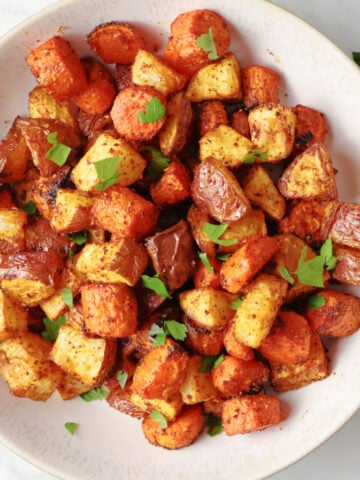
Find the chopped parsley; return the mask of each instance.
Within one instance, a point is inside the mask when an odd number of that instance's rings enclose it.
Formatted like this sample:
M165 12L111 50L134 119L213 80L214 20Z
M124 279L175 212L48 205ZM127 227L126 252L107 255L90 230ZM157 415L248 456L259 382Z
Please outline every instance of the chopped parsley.
M71 435L74 435L78 427L78 424L74 422L66 422L64 426L69 431Z
M63 144L57 140L58 132L52 132L47 136L47 140L52 146L46 153L45 157L53 162L59 166L63 166L66 162L71 152L71 148Z
M107 158L97 161L93 163L98 177L102 181L96 185L96 190L101 191L112 185L116 183L120 176L119 167L121 161L121 157L117 154L116 156Z
M310 296L308 300L308 308L311 310L315 310L325 305L325 299L323 296L319 295L312 295L314 296Z
M259 151L260 150L255 149L243 158L242 161L243 164L253 164L258 159L262 162L266 162L267 160L267 156L268 152L267 150L263 152Z
M38 211L36 206L34 202L32 201L30 201L25 204L21 206L22 210L29 215L34 215Z
M62 293L62 299L66 305L70 308L74 307L73 306L73 295L71 289L67 288L63 288Z
M207 434L212 437L220 434L224 431L223 430L222 418L212 413L209 413L206 418L205 423L208 429Z
M196 39L196 43L203 51L208 52L208 58L211 60L215 60L219 58L219 57L214 40L213 33L213 29L214 28L210 27L207 33L205 33L201 35Z
M145 111L138 110L138 117L141 123L152 123L162 119L165 115L165 108L158 97L154 97L146 104Z
M214 273L214 267L211 265L206 253L202 252L199 252L199 257L204 266L212 273Z
M159 274L155 274L154 276L142 275L141 277L143 286L147 288L152 290L160 296L167 298L172 298L167 289L163 281L159 278Z
M89 402L102 399L107 397L108 393L108 391L102 386L100 386L81 394L80 395L80 396L84 401Z
M243 301L242 296L240 293L238 296L238 299L231 302L229 306L230 306L231 309L237 310L240 305L241 305Z
M202 359L199 369L199 373L207 373L220 364L223 360L225 355L221 354L219 355L212 355L204 356Z
M117 371L115 376L118 381L118 382L122 389L123 388L125 387L128 377L128 373L124 371L119 371L121 370Z
M58 336L59 328L60 330L61 325L65 324L66 320L66 316L60 316L58 319L54 320L50 320L49 318L45 317L43 320L45 330L41 332L42 337L48 342L52 342L56 340Z
M75 232L73 233L67 234L67 237L77 245L80 246L84 245L87 242L88 238L88 233L85 229L84 231Z
M170 162L170 159L164 155L158 148L151 146L146 147L151 153L152 158L147 168L147 172L152 178L157 179L162 175L164 171L168 166Z
M159 429L163 429L167 428L168 424L168 423L165 417L161 412L154 410L150 413L150 415L151 419L158 423L158 427Z
M175 340L184 341L187 335L188 329L183 323L178 322L175 320L165 320L163 328L156 324L153 324L148 335L153 342L153 347L161 346L165 344L166 337L171 336Z
M227 230L228 226L228 224L221 224L217 225L206 222L204 222L203 227L203 232L207 235L209 239L215 243L223 246L227 246L236 244L239 240L235 238L231 239L224 240L226 239L220 239L219 237Z

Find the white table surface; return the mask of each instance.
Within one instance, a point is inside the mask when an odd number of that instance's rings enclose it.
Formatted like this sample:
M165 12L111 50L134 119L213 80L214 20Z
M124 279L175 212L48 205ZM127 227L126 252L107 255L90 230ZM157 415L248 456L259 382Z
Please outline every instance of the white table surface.
M279 473L271 477L271 480L303 480L307 478L317 480L355 480L360 478L360 410L345 426L324 444L305 458ZM352 51L360 51L360 35L359 31L360 17L360 0L275 0L272 2L284 7L306 20L324 34L342 49L350 57ZM0 444L0 480L54 480L54 477L39 470L34 466L20 458ZM54 0L0 0L0 35L36 11L55 2Z

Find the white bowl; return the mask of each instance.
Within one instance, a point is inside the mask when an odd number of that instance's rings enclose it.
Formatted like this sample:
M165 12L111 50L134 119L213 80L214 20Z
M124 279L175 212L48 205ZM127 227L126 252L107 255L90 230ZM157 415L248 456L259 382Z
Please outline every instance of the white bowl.
M0 379L0 440L19 455L52 474L65 479L108 479L145 480L159 478L177 480L261 479L276 472L301 458L326 440L359 409L360 393L360 333L333 343L330 349L332 372L329 378L299 390L280 395L281 402L289 407L289 417L281 424L265 431L242 436L228 437L224 434L213 438L204 435L192 446L176 451L169 451L152 446L143 438L140 422L111 409L104 400L88 404L79 399L63 402L56 394L45 404L10 396L5 383ZM181 12L197 8L217 9L232 26L232 48L243 65L255 62L275 68L282 75L284 87L282 102L287 105L304 104L322 111L327 115L331 128L327 143L331 151L334 165L338 170L337 179L341 199L359 202L360 155L360 137L357 131L360 121L360 70L337 48L310 26L286 11L263 0L161 0L102 0L67 0L49 8L23 23L0 40L0 110L1 114L0 139L5 134L13 118L19 114L27 115L27 94L35 83L24 59L31 48L62 30L80 55L89 52L83 38L97 24L112 20L125 20L137 23L158 46L164 46L169 32L169 23ZM63 426L68 420L80 424L76 435L70 436Z

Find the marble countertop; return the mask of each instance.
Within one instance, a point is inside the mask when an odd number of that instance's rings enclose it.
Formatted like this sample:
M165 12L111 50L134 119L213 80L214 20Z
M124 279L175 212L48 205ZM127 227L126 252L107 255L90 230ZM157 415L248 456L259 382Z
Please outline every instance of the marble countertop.
M279 473L271 477L271 480L302 480L306 478L312 478L318 480L354 480L359 478L360 466L360 457L359 453L360 443L360 412L358 412L347 424L323 445L300 461ZM341 48L349 57L353 51L360 51L360 36L359 32L360 10L360 0L316 0L312 1L296 0L273 0L274 3L284 7L306 20ZM34 466L20 458L0 444L0 480L54 480L53 476L39 470ZM4 33L31 14L55 2L54 0L13 0L9 2L5 0L0 0L0 36Z

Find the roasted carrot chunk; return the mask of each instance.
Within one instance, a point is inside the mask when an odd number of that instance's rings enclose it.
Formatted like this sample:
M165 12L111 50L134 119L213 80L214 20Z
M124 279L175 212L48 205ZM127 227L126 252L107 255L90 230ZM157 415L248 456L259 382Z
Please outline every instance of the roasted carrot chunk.
M99 56L104 62L109 64L114 63L125 64L129 64L133 62L139 49L146 49L145 42L139 30L133 25L127 22L117 22L115 21L101 24L96 27L88 34L87 39L90 46Z
M33 49L27 57L27 61L32 72L40 85L45 87L50 94L58 101L66 100L78 94L86 88L87 82L85 71L83 66L79 58L65 39L59 36L54 36L39 46Z
M24 178L29 159L30 159L30 152L25 140L17 124L17 120L15 120L12 125L7 134L2 140L0 144L0 183L7 183L18 182Z
M325 141L328 131L327 119L323 113L304 105L296 105L293 109L296 117L295 136L295 153L299 153L315 143L322 143Z
M279 103L279 95L280 77L275 71L267 67L259 65L250 65L242 68L242 82L244 94L244 101L246 108L251 108L258 105L269 103Z
M166 121L165 110L166 105L165 100L160 93L151 87L143 86L131 86L121 91L115 98L111 111L111 117L117 132L129 140L137 140L142 141L151 140L159 131Z
M190 197L191 177L186 167L178 161L172 161L164 172L160 179L156 183L151 186L150 191L151 196L155 204L160 207L170 206L185 200Z
M217 100L211 100L200 104L199 109L198 121L199 125L199 131L201 136L205 135L207 132L212 130L218 126L222 124L228 124L228 119L226 110L224 105L221 101Z

